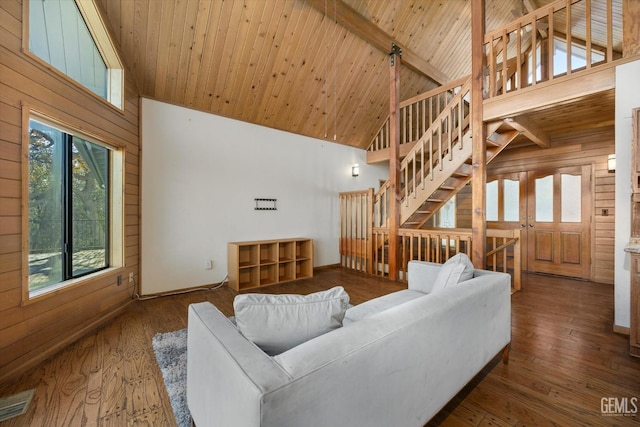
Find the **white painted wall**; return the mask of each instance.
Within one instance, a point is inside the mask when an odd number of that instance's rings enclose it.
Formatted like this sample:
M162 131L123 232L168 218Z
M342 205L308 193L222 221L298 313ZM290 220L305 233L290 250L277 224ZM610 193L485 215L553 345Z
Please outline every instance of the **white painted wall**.
M338 192L377 188L379 179L388 178L388 165L366 165L363 150L246 123L147 99L142 99L142 208L141 227L142 239L141 292L145 295L216 283L223 280L227 272L227 242L296 237L314 238L315 267L339 263L338 241L339 233ZM277 211L256 211L254 198L277 198ZM360 177L350 176L353 163L360 164ZM214 269L205 269L206 260L214 260Z
M615 192L615 264L614 281L615 317L614 322L616 326L628 328L630 324L630 258L628 253L624 252L624 247L628 243L631 232L630 206L631 186L631 142L632 138L631 117L632 108L640 107L640 85L638 85L638 77L640 73L640 61L636 61L616 67L615 120L615 143L616 161Z

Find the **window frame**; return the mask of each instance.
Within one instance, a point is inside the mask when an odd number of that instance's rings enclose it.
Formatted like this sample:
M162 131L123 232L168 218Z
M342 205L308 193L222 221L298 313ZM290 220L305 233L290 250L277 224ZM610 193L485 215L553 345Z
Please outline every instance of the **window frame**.
M117 48L113 42L113 38L94 0L73 0L80 12L86 26L107 68L107 90L108 98L105 99L65 73L30 51L30 33L29 10L30 0L23 0L23 17L22 52L28 57L44 66L50 71L105 104L123 114L125 110L125 73L124 66Z
M22 153L23 157L22 172L22 248L22 287L23 293L22 304L27 305L33 302L71 290L125 267L124 248L124 148L108 142L105 138L82 131L76 130L80 127L71 125L34 109L24 103L22 111ZM108 206L107 233L107 267L56 283L35 292L30 292L29 279L29 167L30 120L34 120L68 134L85 140L108 149L109 155L109 175L107 199Z

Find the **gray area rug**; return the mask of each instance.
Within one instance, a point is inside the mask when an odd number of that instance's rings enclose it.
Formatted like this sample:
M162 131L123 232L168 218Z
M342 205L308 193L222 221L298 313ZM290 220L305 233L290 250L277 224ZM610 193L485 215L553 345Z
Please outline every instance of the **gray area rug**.
M186 396L187 358L187 329L183 329L178 331L165 333L160 333L155 335L152 340L153 347L158 364L162 373L163 379L168 393L175 418L179 427L190 427L190 415L187 407Z

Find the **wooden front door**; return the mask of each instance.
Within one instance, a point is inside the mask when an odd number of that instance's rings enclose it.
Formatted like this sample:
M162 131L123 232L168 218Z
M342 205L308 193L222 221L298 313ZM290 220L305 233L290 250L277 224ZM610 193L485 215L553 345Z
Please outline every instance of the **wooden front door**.
M590 255L591 237L591 166L577 166L544 171L532 171L527 173L527 185L526 222L521 224L526 231L526 249L527 264L525 268L529 271L590 279L591 262Z

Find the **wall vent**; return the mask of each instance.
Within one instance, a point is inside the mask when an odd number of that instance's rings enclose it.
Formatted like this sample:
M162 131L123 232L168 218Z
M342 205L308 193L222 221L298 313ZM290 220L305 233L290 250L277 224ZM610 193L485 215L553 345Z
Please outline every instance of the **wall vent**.
M35 388L6 398L0 398L0 422L26 413L35 391Z

